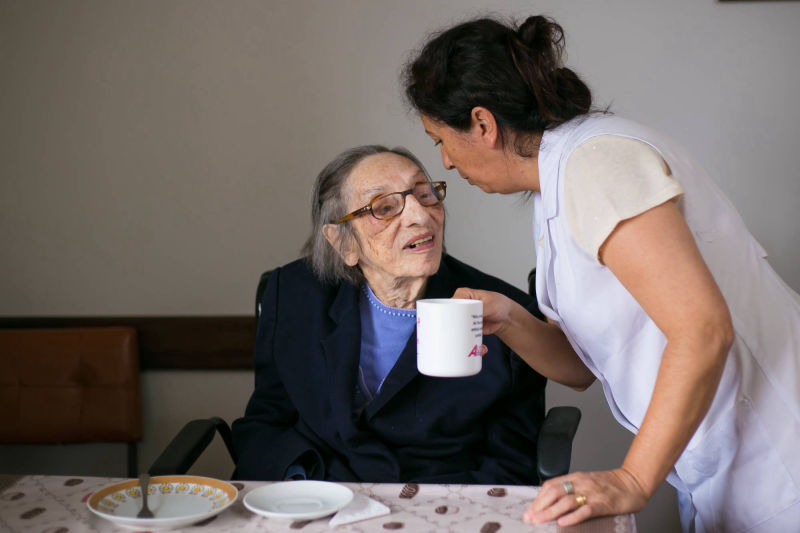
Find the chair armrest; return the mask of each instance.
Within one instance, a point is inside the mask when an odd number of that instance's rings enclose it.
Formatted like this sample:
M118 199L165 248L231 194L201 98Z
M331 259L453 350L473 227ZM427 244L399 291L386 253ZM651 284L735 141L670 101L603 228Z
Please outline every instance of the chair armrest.
M213 418L192 420L184 426L149 468L148 473L154 475L185 474L214 438L215 433L218 432L222 438L235 465L236 462L236 454L233 448L231 430L225 421L217 416Z
M537 468L540 478L540 482L568 473L570 467L572 447L572 442L582 414L578 408L570 406L551 407L546 416L537 441Z

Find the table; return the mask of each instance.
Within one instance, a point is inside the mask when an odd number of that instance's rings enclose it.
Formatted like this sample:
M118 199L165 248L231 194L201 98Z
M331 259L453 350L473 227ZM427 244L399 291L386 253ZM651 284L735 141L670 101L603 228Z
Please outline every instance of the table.
M334 528L329 527L327 518L310 521L289 522L255 515L243 506L242 497L266 482L233 482L239 491L239 499L228 509L206 521L179 531L196 532L287 532L317 533L333 531L359 533L396 531L412 533L470 533L552 533L561 532L588 533L636 533L634 515L597 518L569 528L560 528L554 523L535 525L523 523L521 515L538 492L539 487L525 486L381 484L369 483L342 483L354 491L384 503L391 509L391 514ZM0 532L71 533L90 531L101 533L122 533L128 531L91 513L85 502L93 492L107 485L124 480L120 478L27 475L23 476L0 476Z

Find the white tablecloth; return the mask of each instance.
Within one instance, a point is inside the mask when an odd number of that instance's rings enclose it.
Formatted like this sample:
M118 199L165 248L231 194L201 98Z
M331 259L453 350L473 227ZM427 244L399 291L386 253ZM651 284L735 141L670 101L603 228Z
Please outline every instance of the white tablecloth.
M312 533L338 531L345 532L377 532L396 531L414 533L434 532L477 533L509 533L514 532L537 533L565 531L587 533L635 533L635 521L632 515L598 518L570 528L558 528L555 523L533 525L524 523L520 517L538 492L538 487L524 486L444 485L342 483L354 491L383 503L391 509L391 514L372 519L331 528L328 524L329 517L311 521L286 521L255 515L244 507L241 500L247 492L266 483L262 482L233 482L239 491L239 497L232 506L213 518L179 531L196 532L295 532ZM118 478L52 476L30 475L16 478L0 475L0 532L71 533L91 531L102 533L120 533L129 531L91 513L85 504L92 492L122 480Z

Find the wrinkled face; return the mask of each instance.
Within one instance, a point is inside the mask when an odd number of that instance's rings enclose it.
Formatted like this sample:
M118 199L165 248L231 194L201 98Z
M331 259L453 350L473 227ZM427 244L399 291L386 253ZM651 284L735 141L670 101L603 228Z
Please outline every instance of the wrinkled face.
M345 262L350 265L358 264L370 286L402 283L402 278L426 278L436 273L442 256L443 243L444 210L441 204L426 207L421 205L411 193L405 197L405 207L400 214L388 220L380 220L367 213L344 223L352 225L357 243L342 254ZM370 156L361 161L351 172L344 187L348 213L367 205L378 195L409 190L416 183L428 181L425 174L413 161L394 153L383 153Z

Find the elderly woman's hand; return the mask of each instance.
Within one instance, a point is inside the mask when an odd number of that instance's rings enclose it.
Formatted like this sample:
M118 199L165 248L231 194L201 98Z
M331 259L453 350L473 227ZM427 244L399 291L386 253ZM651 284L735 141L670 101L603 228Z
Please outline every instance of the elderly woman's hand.
M557 519L560 527L576 524L592 517L638 512L644 507L649 497L631 473L621 468L609 471L572 473L546 481L537 497L523 515L525 522L540 523Z
M494 292L468 288L459 288L454 293L453 298L466 299L473 299L483 301L483 334L488 335L501 333L504 328L508 326L511 311L514 305L518 305L512 300L504 295Z

